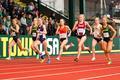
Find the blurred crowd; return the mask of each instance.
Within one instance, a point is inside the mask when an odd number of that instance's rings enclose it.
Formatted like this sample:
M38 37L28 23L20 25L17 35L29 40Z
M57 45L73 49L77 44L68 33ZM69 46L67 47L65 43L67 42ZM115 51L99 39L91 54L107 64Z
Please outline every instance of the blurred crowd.
M43 18L43 16L38 10L36 5L32 2L27 4L28 6L25 8L20 7L19 5L15 4L13 0L0 0L0 35L5 35L3 34L9 35L9 30L12 24L11 21L12 18L17 17L20 23L20 34L23 35L28 35L29 30L31 25L32 25L33 20L35 17L40 18L44 19L43 20L44 25L46 25L47 32L49 32L46 34L50 36L55 35L56 27L57 29L57 23L58 25L56 18L55 20L55 16L54 12L50 17L45 16L47 17L44 16Z
M115 17L120 17L119 14L120 16L120 1L118 0L111 0L111 2L109 6L109 13L111 16L112 17L117 16Z

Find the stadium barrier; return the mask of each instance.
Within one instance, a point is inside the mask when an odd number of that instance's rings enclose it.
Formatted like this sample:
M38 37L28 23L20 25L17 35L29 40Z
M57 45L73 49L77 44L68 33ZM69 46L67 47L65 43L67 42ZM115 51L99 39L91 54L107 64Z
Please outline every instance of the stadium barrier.
M16 57L32 57L37 55L32 51L32 49L30 47L32 43L32 37L30 36L20 36L21 42L23 47L28 48L30 52L29 54L27 51L21 51L21 53L18 47L18 46L15 45L10 51L11 56ZM50 36L52 37L47 37L48 49L48 50L51 56L52 55L57 55L59 52L59 47L60 45L58 36ZM8 41L9 43L12 39L11 37L3 35L0 35L0 58L6 58L8 55ZM77 49L77 43L78 45L76 37L71 37L70 36L69 41L68 43L72 42L76 45L75 46L69 49L62 54L76 54L77 52L76 53ZM115 38L114 40L113 51L111 52L117 52L119 51L120 53L120 38ZM86 40L85 44L86 46L90 46L91 48L92 38L90 37ZM99 46L97 44L96 49L98 53L101 53ZM41 52L43 52L43 48L41 44L39 47ZM82 53L89 53L86 51L82 51Z

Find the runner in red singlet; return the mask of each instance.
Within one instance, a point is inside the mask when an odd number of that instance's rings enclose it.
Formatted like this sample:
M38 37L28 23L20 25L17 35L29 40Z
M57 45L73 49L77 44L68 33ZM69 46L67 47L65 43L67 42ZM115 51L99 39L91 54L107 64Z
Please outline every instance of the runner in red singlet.
M59 34L60 42L60 50L57 58L56 59L56 60L60 60L61 55L63 52L63 48L66 50L71 47L75 45L72 43L71 43L68 45L66 45L68 41L68 37L71 35L71 31L69 27L70 26L65 25L65 23L64 19L60 19L60 24L57 29L56 34Z
M78 53L77 58L74 59L74 61L78 62L79 61L79 57L82 50L88 50L90 54L90 48L89 47L85 47L84 45L84 41L85 42L87 38L86 33L86 28L88 27L90 30L90 34L92 34L92 29L88 22L85 21L84 18L85 20L84 14L80 14L78 17L78 21L76 21L72 30L72 31L76 31L76 33L78 41Z

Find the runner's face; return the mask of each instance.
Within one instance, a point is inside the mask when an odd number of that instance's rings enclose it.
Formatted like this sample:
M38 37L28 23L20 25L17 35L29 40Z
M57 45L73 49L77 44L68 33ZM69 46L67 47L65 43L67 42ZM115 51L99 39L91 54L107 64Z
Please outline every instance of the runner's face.
M78 19L80 22L84 21L84 15L79 15Z
M95 18L95 24L99 24L99 18Z
M13 19L12 22L13 24L17 24L17 19Z
M38 19L36 17L34 20L34 24L38 24Z
M102 20L103 25L106 25L107 23L107 19L103 17Z
M63 19L60 19L60 25L64 25L64 23L65 23Z

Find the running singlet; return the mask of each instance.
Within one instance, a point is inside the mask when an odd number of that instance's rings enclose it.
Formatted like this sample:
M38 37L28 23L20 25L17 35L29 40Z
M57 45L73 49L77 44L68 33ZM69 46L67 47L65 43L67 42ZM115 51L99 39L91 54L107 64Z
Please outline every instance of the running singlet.
M110 30L108 26L105 28L103 28L103 37L106 38L110 38L111 37L110 34Z
M37 32L41 32L39 34L39 38L42 39L44 38L45 40L46 36L45 34L41 34L42 31L43 33L44 29L42 25L40 28L39 26L37 30L39 31Z
M82 24L78 23L76 27L77 27L77 36L81 36L85 35L85 32L86 26L84 21Z
M67 34L68 30L66 26L65 25L62 29L61 26L58 31L59 31L60 35L59 33L60 40L62 38L67 38Z
M16 31L11 30L13 39L17 44L17 40L19 37L19 33L14 32ZM15 28L17 27L13 26L14 29L17 29Z
M17 36L19 34L15 32L15 31L11 30L12 34L11 36ZM16 27L14 26L12 27L16 30Z
M35 37L37 36L36 30L37 32L37 28L38 27L34 26L32 28L32 36Z
M93 25L95 26L93 27L94 29L94 33L93 33L95 38L102 38L98 35L100 35L102 26L100 23L98 26Z

